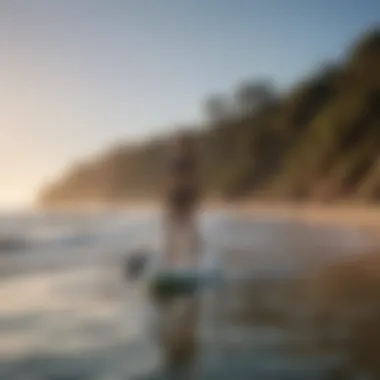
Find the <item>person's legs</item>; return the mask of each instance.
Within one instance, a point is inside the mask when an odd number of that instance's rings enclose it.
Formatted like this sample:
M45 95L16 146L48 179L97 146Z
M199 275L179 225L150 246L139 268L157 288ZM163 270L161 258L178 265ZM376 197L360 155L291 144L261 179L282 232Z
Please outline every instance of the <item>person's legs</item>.
M198 301L197 297L190 297L185 303L179 315L175 311L177 307L167 309L169 314L164 315L167 323L171 320L169 328L165 332L162 343L164 354L164 366L175 373L188 371L190 366L194 366L193 361L197 348L198 308ZM168 209L165 228L166 228L166 254L169 261L175 262L178 256L177 255L181 256L181 250L186 249L189 253L192 264L198 265L200 250L200 238L198 230L195 209L193 202L185 197L180 202L172 204ZM170 316L171 312L175 313ZM172 300L176 304L176 300Z
M165 237L166 241L165 245L166 255L170 261L175 260L175 256L185 250L191 255L191 260L196 262L200 254L201 245L201 241L197 223L197 209L198 201L196 193L192 191L179 191L179 192L172 194L167 205L166 216Z
M167 263L171 262L172 264L175 260L176 254L180 248L179 241L179 235L180 229L178 211L176 207L170 204L166 211L165 220L165 225L164 227L165 231L165 235L164 252L166 259Z
M164 248L167 262L175 263L184 250L193 250L193 244L192 240L193 230L190 213L185 209L180 207L172 207L167 213L165 227L165 244Z
M189 252L191 255L192 261L195 266L198 266L201 252L201 248L202 244L201 237L198 226L197 216L194 210L192 210L188 217L187 226L187 244L189 248Z

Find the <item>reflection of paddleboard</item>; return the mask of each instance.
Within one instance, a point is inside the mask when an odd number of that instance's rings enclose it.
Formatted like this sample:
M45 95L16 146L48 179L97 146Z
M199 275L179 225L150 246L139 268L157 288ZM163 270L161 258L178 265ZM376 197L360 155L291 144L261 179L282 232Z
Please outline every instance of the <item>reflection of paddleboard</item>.
M150 296L158 300L166 300L178 297L195 295L193 294L214 282L219 278L213 272L203 273L194 269L193 270L175 269L164 269L166 270L161 270L151 276L151 277L148 281L148 291Z
M134 282L142 283L149 296L154 300L161 301L180 297L193 295L221 278L220 274L215 266L209 265L213 263L203 262L200 268L168 267L163 266L162 261L158 260L160 256L154 254L143 249L139 249L129 254L123 266L124 274L126 278Z
M171 298L179 296L186 296L193 295L196 291L199 285L199 278L193 273L184 273L173 271L161 271L153 276L149 279L148 290L150 296L156 299L162 300Z

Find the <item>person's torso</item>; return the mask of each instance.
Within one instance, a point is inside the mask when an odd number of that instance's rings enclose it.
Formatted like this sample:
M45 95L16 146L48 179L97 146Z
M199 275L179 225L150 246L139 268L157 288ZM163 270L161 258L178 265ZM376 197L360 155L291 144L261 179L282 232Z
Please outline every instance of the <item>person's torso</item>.
M195 158L193 156L184 154L175 154L171 159L169 163L169 173L171 184L171 188L174 190L189 190L197 188L197 171Z
M170 163L170 170L172 174L176 176L181 177L189 176L193 174L195 169L195 162L194 158L189 155L182 154L178 154L173 156L172 159Z

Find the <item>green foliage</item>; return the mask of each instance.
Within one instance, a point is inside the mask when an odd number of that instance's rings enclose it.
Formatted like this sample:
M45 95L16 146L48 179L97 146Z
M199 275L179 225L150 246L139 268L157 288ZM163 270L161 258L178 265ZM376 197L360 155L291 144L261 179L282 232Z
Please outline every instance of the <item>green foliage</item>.
M223 196L228 199L269 193L281 198L319 198L320 188L328 187L335 197L351 197L364 200L377 200L380 196L380 171L374 163L378 162L380 138L380 42L380 30L373 30L355 44L344 61L337 65L327 65L314 75L296 86L286 94L278 95L272 84L262 80L240 84L232 95L215 95L206 102L205 109L207 120L198 133L203 173L203 181L206 194ZM69 201L98 201L115 202L133 197L148 198L160 196L165 179L164 174L168 137L149 141L139 146L118 146L92 162L74 166L57 182L45 187L38 199L44 206Z

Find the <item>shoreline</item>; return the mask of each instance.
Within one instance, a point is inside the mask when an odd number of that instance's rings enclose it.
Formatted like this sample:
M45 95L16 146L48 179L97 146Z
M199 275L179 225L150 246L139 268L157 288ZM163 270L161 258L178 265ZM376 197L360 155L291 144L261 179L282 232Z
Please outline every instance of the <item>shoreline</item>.
M314 203L295 204L284 202L280 203L272 202L246 201L234 205L230 208L231 213L240 217L243 216L253 217L257 214L268 217L278 218L310 224L337 227L335 226L346 227L350 227L367 230L376 231L380 230L380 206L371 205L349 204L331 204L327 205Z
M216 199L212 199L204 202L200 209L201 212L205 212L226 211L232 215L239 217L254 217L258 215L275 219L288 220L306 223L358 228L363 229L380 230L380 205L368 204L369 205L344 203L323 204L308 202L303 203L260 201L258 200L249 200L233 202L227 202ZM119 211L149 211L158 211L161 207L160 202L152 200L137 200L113 205L100 204L82 205L63 205L55 207L36 207L34 211L46 213L53 212L87 212L91 213Z

